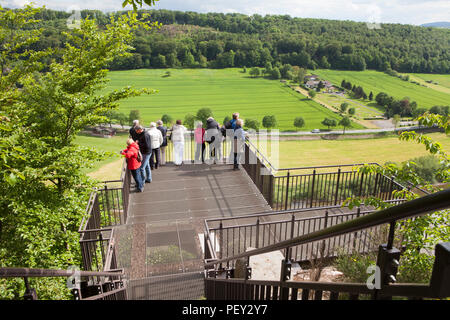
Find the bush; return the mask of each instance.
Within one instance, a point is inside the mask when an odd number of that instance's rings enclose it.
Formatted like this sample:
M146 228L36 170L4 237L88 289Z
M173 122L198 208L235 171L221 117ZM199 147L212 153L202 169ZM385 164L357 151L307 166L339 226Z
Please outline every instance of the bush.
M442 167L439 160L436 156L430 155L419 157L411 160L416 164L413 170L425 181L432 184L439 182L443 182L436 177L435 173L441 171Z
M257 131L259 130L260 125L259 121L250 118L245 120L244 125L246 128L253 129Z
M276 127L277 123L276 118L274 115L267 115L263 117L262 123L265 128L271 128Z
M364 254L354 253L350 255L346 254L339 254L335 261L336 268L344 274L345 281L349 282L360 283L365 283L370 275L367 272L367 268L372 265L376 265L376 253Z
M163 116L162 114L161 120L162 120L164 124L169 125L173 123L173 119L172 116L168 115L169 114L164 114Z
M301 117L296 117L294 121L294 126L298 128L301 128L305 126L305 120Z

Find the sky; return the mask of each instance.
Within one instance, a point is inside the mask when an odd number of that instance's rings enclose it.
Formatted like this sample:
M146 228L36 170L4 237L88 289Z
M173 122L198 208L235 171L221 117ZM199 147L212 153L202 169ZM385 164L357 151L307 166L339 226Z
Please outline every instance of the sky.
M160 0L152 9L164 9L184 11L191 11L203 13L209 12L240 13L248 15L257 14L264 15L268 14L275 15L283 15L287 14L293 17L330 19L337 20L347 20L377 23L396 23L418 25L433 22L450 21L450 0L333 0L226 0ZM36 5L40 6L44 5L48 8L66 11L77 9L96 9L106 11L122 10L122 0L32 0ZM0 0L0 6L5 7L21 7L29 0Z

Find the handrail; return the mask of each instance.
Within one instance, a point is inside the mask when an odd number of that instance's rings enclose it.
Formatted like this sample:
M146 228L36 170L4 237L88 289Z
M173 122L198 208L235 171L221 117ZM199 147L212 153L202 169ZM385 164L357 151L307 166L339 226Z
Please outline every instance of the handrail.
M406 202L396 206L385 209L333 226L314 232L287 240L261 248L249 251L230 257L211 262L205 263L205 267L213 266L217 264L265 253L287 248L340 235L395 221L449 208L450 206L450 189L448 189Z
M0 278L5 278L28 277L69 277L75 275L83 277L101 276L110 277L123 276L124 274L123 269L118 269L107 272L84 271L72 270L41 269L33 268L0 268Z

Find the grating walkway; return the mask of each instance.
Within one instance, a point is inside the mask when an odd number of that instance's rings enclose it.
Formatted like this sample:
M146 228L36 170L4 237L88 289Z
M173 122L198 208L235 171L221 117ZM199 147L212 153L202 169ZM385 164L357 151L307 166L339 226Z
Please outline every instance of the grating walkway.
M198 272L203 270L203 245L200 240L204 231L204 220L209 218L243 216L272 210L265 199L243 169L232 171L232 165L204 165L184 164L178 167L172 164L167 165L152 171L152 183L146 185L143 193L130 193L130 200L127 224L116 228L115 232L117 245L119 249L117 259L120 267L125 269L129 279L129 293L137 299L166 299L171 296L181 299L180 293L188 285L191 289L184 298L191 299L196 296L201 297L203 293L203 278L198 276ZM156 282L163 286L166 282L169 291L159 290L148 290L147 285ZM178 291L177 295L169 293Z

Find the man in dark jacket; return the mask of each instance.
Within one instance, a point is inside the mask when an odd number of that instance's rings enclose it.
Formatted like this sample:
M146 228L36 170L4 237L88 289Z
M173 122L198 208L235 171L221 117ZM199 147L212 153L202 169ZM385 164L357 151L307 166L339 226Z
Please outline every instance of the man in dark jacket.
M206 126L205 141L209 143L210 149L210 163L217 163L219 158L221 160L221 148L222 136L219 125L215 119L211 117L207 119Z
M158 120L156 123L157 125L157 129L161 131L163 138L163 142L160 147L161 157L161 165L165 165L166 160L165 155L166 148L168 143L167 138L167 129L163 124L162 120Z
M148 132L141 126L136 126L137 139L138 145L143 157L140 169L141 173L142 181L145 181L147 183L151 183L152 179L151 170L149 162L152 152L151 138Z
M136 133L136 129L139 125L139 120L134 120L133 122L133 126L131 127L129 131L130 135L131 138L135 141L137 141L138 137L138 134Z

